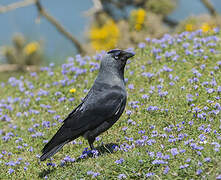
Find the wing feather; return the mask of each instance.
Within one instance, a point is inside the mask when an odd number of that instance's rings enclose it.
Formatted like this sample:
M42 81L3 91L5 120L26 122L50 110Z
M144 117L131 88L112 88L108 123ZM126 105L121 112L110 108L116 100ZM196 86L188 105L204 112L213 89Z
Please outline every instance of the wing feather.
M103 86L98 86L103 88L96 89L96 88L92 89L92 91L88 93L88 95L85 99L75 110L70 113L68 117L64 120L64 127L69 129L70 127L71 131L76 131L84 133L86 130L95 128L101 124L103 122L111 118L116 114L118 114L119 107L121 107L121 105L126 96L124 92L120 87L118 88L114 88L108 87L107 89L107 85Z

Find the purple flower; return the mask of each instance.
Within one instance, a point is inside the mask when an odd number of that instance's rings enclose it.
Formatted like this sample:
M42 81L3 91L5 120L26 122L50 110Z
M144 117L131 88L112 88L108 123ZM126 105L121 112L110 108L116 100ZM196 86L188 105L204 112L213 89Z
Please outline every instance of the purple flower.
M118 179L126 179L128 177L124 174L119 174L118 177Z
M165 155L164 154L163 159L165 159L169 160L170 159L170 155Z
M159 160L157 159L153 161L152 164L168 164L168 162L163 160Z
M187 49L188 48L190 44L189 43L185 43L182 45L184 49Z
M143 94L142 97L142 99L148 99L150 97L146 94Z
M214 92L214 89L210 88L205 89L208 91L206 92L210 94Z
M14 171L15 170L10 168L8 172L10 174L12 174Z
M186 49L185 52L185 53L187 56L192 54L192 52Z
M133 88L134 90L134 85L133 84L129 84L128 87L128 88L132 90Z
M211 162L211 158L209 157L205 158L204 157L204 162Z
M198 169L196 172L196 175L199 175L203 172L202 169Z
M155 175L155 173L151 172L147 173L146 176L147 178Z
M92 171L87 171L87 175L93 175L94 172Z
M203 134L201 134L197 137L199 137L200 141L205 141L206 140L206 136Z
M101 173L90 171L89 172L88 170L87 175L92 175L93 178L99 176L100 174Z
M191 158L187 158L189 159L186 159L185 163L186 161L187 163L191 161Z
M217 180L221 180L221 174L216 177Z
M138 44L138 47L142 49L146 47L146 44L143 42L142 42Z
M163 174L167 174L168 173L170 169L169 166L166 166L163 172Z
M125 160L123 158L119 158L121 159L115 161L116 164L122 164Z
M198 161L197 165L198 163L198 166L202 166L202 162Z
M155 75L152 73L148 72L144 72L143 71L142 76L148 77L149 79L153 77Z
M161 92L160 90L159 95L160 97L164 97L168 95L168 92L167 91Z
M160 109L156 106L150 106L145 110L150 111L156 111Z
M177 148L173 148L171 149L171 153L174 157L175 156L180 153L178 152Z
M218 86L217 88L217 92L220 93L221 93L221 86Z
M92 175L93 178L99 176L101 174L98 172L94 172L93 177Z
M189 164L183 164L185 165L181 165L180 168L181 169L183 169L189 167Z
M66 100L66 97L62 97L58 99L58 102L61 102Z

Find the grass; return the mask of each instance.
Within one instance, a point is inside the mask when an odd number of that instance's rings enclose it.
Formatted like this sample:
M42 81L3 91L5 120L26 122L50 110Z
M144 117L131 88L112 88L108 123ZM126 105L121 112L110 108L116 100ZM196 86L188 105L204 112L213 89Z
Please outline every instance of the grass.
M0 82L7 82L10 77L14 77L19 78L20 76L24 76L25 74L25 72L0 72Z
M127 80L128 101L125 112L116 124L110 129L97 138L94 146L108 149L108 144L112 143L117 145L111 153L103 153L97 157L88 157L82 158L82 152L89 146L86 140L80 138L67 145L50 160L43 162L38 161L44 145L60 127L62 121L81 101L92 84L97 74L100 54L92 58L82 58L78 56L74 58L70 58L61 66L51 66L43 68L41 72L35 73L19 78L10 78L8 82L4 84L0 90L0 169L1 179L39 179L43 178L54 179L89 179L93 178L102 179L115 179L119 178L136 179L143 179L147 178L160 179L221 179L221 153L220 149L221 141L221 77L221 58L220 33L209 33L203 34L199 31L191 33L184 33L173 37L166 36L160 40L147 41L135 50L136 56L127 65L125 76ZM76 88L75 94L68 91L72 88Z

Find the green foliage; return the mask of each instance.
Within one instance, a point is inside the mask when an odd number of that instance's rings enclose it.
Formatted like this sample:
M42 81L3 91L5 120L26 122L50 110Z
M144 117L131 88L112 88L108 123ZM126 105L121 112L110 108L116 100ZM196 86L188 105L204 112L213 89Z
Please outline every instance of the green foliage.
M146 7L147 11L152 11L150 12L154 13L158 15L162 15L165 16L172 12L175 8L177 4L177 1L175 0L148 0L146 3Z
M221 114L220 110L221 82L221 57L220 53L221 49L220 42L221 34L204 34L199 31L192 34L185 33L173 37L168 35L160 40L150 40L136 49L136 56L128 62L126 70L128 101L125 112L116 124L101 136L95 143L95 147L114 142L118 146L113 153L105 153L97 157L84 159L73 162L69 162L79 157L88 145L87 141L82 138L68 144L50 160L41 163L38 158L45 143L44 140L49 140L61 125L62 120L78 105L86 94L85 89L90 89L97 74L100 54L93 58L87 57L83 58L78 56L73 59L69 57L68 62L59 67L51 65L43 68L41 72L29 74L17 79L11 78L0 90L1 97L0 104L0 168L1 179L39 179L43 178L54 179L91 179L93 175L98 179L116 179L120 176L130 179L144 179L150 176L154 179L215 179L221 174L220 127ZM70 91L74 87L76 91Z

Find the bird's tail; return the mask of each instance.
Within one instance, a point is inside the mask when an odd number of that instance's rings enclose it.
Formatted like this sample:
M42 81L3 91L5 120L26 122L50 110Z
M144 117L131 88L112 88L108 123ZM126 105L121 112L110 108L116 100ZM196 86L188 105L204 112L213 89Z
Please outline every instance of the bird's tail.
M67 142L67 141L64 142L52 148L51 150L43 152L42 156L40 158L41 161L43 161L47 159L48 158L49 158L59 151Z
M60 150L64 145L72 140L70 135L70 132L62 126L52 138L44 147L42 150L42 154L43 153L41 157L40 158L41 161L43 161L52 156Z

